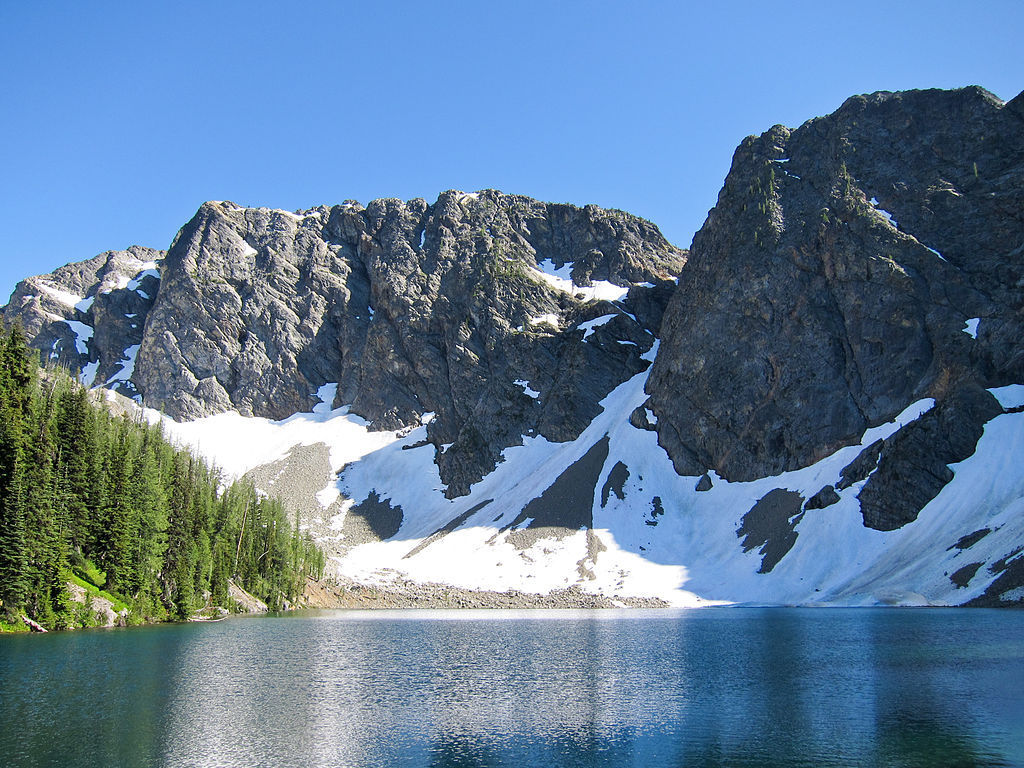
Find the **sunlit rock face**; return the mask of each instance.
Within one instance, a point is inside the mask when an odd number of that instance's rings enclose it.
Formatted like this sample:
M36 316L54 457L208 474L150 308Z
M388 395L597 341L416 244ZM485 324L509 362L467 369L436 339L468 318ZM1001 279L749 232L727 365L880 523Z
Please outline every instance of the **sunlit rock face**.
M28 278L19 283L2 313L5 324L20 324L33 346L40 350L45 362L57 364L81 373L83 381L90 386L104 385L129 397L139 397L133 379L135 357L141 344L146 320L159 288L159 265L166 252L137 246L123 251L108 251L85 261L66 265L49 274Z
M158 267L143 304L106 309L102 300L84 315L66 306L42 335L36 322L30 330L34 345L46 348L59 331L65 364L81 368L93 383L106 383L107 368L130 355L131 374L123 377L122 391L180 421L235 409L244 415L278 418L311 409L323 384L337 383L335 399L382 430L417 425L425 414L433 414L429 435L451 493L459 494L496 464L502 450L535 433L557 441L574 438L599 411L598 402L614 387L651 364L641 357L651 349L662 312L687 253L669 244L652 223L619 211L547 203L488 190L478 193L445 192L432 206L424 201L376 200L365 207L350 203L296 213L207 202L182 229L166 254L153 255ZM104 295L96 258L48 278L63 291ZM15 317L21 310L16 300L7 310ZM89 366L100 359L99 375Z
M888 421L919 397L936 398L936 409L913 430L883 445L862 498L866 524L888 530L910 521L952 475L946 466L971 456L985 422L1003 411L986 388L1024 381L1024 289L1024 98L1005 104L980 87L959 90L879 93L851 98L836 112L793 130L780 126L741 142L717 204L696 238L662 328L662 344L648 386L660 440L680 473L699 474L711 468L730 480L749 480L803 467L858 439L865 429Z

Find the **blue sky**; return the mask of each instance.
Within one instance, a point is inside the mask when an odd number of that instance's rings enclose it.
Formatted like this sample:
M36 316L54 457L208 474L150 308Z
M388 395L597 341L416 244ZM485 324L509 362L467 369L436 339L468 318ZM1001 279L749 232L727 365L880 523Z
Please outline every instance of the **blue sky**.
M653 220L677 245L686 246L714 203L738 141L778 123L794 126L835 109L850 95L875 91L980 84L1007 100L1024 88L1024 2L751 3L615 2L317 2L33 3L0 0L0 289L5 298L19 278L131 244L165 248L202 202L211 198L288 209L381 197L435 199L441 190L495 188L548 200L621 208Z

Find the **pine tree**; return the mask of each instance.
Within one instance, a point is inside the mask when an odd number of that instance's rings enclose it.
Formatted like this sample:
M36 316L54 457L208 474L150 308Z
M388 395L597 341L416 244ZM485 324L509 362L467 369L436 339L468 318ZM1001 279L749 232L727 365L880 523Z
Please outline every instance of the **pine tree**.
M128 421L122 420L118 427L115 439L108 447L106 468L107 472L107 492L104 506L101 513L105 535L101 540L99 556L107 575L108 583L111 588L127 596L134 592L135 582L134 556L138 525L136 513L132 506L131 485L135 459L132 448Z
M68 528L65 510L60 498L58 478L59 472L59 456L54 434L56 422L56 399L53 386L47 381L33 388L25 447L26 463L24 476L25 508L24 512L26 539L29 612L44 626L51 627L67 621L68 599L65 577L68 548Z
M155 597L159 593L158 578L167 548L168 502L158 456L161 438L159 428L151 427L145 431L143 444L139 453L133 487L134 503L138 516L137 535L135 545L134 564L136 587Z
M27 364L27 352L20 329L14 327L0 345L0 601L6 614L13 615L24 605L28 596L28 544L26 536L24 513L24 443L30 386L32 382L31 369Z
M84 387L72 385L68 379L58 393L57 439L61 460L60 482L62 489L63 503L69 521L71 543L80 551L87 544L90 527L89 486L94 477L91 465L94 457L94 422L91 418L87 392Z

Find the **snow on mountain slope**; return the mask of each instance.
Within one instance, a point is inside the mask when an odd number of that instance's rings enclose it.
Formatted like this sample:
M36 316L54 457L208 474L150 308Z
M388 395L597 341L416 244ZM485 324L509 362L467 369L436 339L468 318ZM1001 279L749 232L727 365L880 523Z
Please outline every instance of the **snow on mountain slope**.
M859 445L846 447L807 468L749 482L726 482L713 473L706 479L676 475L654 432L631 426L628 415L645 401L645 372L619 386L601 402L603 411L576 440L560 444L527 435L521 445L506 449L498 466L460 498L446 499L425 426L394 432L372 432L345 408L300 414L278 422L226 413L187 423L164 422L169 433L204 453L233 477L287 458L294 446L326 445L330 459L318 502L303 519L332 556L334 572L365 584L385 585L397 578L469 588L543 593L568 587L609 597L654 597L682 607L739 602L785 604L960 604L979 597L1020 553L1024 504L1024 480L1015 460L1024 450L1024 413L1009 411L989 422L973 456L951 467L955 475L915 521L893 532L865 528L857 495L868 478L840 487L844 469L870 444L893 435L933 407L931 399L914 403L892 422L867 430ZM398 522L380 538L350 537L347 518L363 516L371 523L382 515ZM828 485L836 489L837 500L817 510L808 501ZM1019 393L1013 387L992 391L1007 410L1018 406Z

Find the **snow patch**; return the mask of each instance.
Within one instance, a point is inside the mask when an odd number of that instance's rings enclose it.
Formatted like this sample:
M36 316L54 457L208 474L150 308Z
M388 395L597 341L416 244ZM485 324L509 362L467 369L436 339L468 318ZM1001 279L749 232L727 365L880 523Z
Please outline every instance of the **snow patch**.
M555 314L550 313L530 318L528 322L531 325L537 325L546 324L558 327L560 326L559 317Z
M992 388L988 390L997 400L1004 409L1018 408L1024 406L1024 385L1020 384L1013 384L1007 386Z
M314 406L312 410L313 414L319 414L326 415L330 413L337 394L338 383L326 383L318 388L314 396L320 400L320 403Z
M876 213L880 214L892 227L898 229L898 222L893 218L892 214L878 207L879 203L876 197L871 197L869 203Z
M336 482L331 482L321 490L315 494L316 501L325 510L329 508L342 496Z
M83 299L76 304L74 308L83 314L89 311L93 304L95 300L95 296L91 296Z
M546 275L567 281L571 281L571 273L575 263L571 261L564 262L561 267L555 267L553 262L549 257L537 263L537 269Z
M94 329L90 326L77 321L58 318L69 326L76 336L75 345L79 354L88 354L88 343L94 334Z
M589 336L593 334L595 328L602 326L609 322L617 316L614 314L607 314L600 317L579 324L578 329L584 331L583 340L585 341Z
M977 334L980 318L971 318L966 321L963 332L969 335L973 339L977 339Z
M51 298L63 305L74 309L78 304L84 301L83 297L49 284L41 280L37 280L36 285Z
M622 300L628 293L628 287L619 286L607 281L592 281L592 286L577 286L570 278L573 262L566 262L561 268L555 268L550 259L545 259L535 267L528 267L529 272L537 279L558 291L581 297L581 301L602 300L614 302Z
M99 366L99 361L90 362L83 366L79 377L81 384L87 388L91 388L94 384L97 371Z
M152 277L158 280L160 279L160 272L154 267L141 270L135 276L131 278L121 275L118 279L116 286L116 290L127 290L136 292L146 298L150 297L138 288L146 277Z
M123 357L118 363L121 367L119 371L114 374L105 382L105 387L117 382L129 382L134 374L135 364L140 345L131 345L123 351Z
M537 391L532 389L529 385L528 381L519 379L512 383L522 388L525 394L534 399L538 399L541 394Z
M660 340L656 339L648 351L641 355L641 359L650 362L654 362L660 345Z
M933 254L943 261L947 261L938 251L918 241L925 249Z
M369 430L365 420L349 412L348 407L344 406L333 410L296 414L279 422L257 417L246 417L233 410L189 422L176 422L151 409L145 409L146 418L152 422L162 422L166 433L183 445L190 447L220 468L228 478L234 479L259 466L281 460L293 447L323 443L328 447L331 472L337 472L345 464L356 461L396 441L398 437L395 432Z

